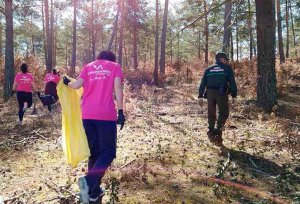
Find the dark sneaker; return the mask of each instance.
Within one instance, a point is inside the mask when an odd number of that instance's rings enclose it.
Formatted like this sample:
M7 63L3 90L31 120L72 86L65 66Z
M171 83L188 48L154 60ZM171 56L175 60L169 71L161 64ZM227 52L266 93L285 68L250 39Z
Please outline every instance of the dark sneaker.
M222 130L215 129L214 132L214 136L215 144L218 146L223 146L222 141L223 143L222 134Z
M214 130L209 130L207 133L207 134L209 138L213 137L214 133Z
M104 197L105 192L104 188L98 188L100 189L96 192L92 192L89 199L90 202L95 202L99 203L100 202L101 204L102 200L103 195Z
M88 191L89 193L89 188L87 184L87 182L85 178L86 177L80 177L78 180L78 184L80 191L80 195L79 193L80 200L82 204L89 204L89 196Z
M214 134L222 137L222 129L214 129Z
M223 146L222 141L223 143L222 135L222 131L215 129L212 131L208 131L207 134L209 139L211 143L215 144L217 146L221 146L219 147Z

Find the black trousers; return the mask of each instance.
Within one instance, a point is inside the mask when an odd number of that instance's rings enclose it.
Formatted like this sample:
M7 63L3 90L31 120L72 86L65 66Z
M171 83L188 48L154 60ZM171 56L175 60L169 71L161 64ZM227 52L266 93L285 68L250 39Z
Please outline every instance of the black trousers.
M32 92L29 92L17 91L17 99L19 107L19 113L18 111L19 116L19 120L21 121L23 120L24 112L23 107L24 109L24 103L27 102L28 108L32 106Z
M83 124L87 137L91 155L88 162L88 173L85 178L86 178L89 187L90 193L90 197L94 198L98 196L101 191L100 186L102 177L104 176L105 172L112 162L116 156L116 148L117 136L116 121L107 121L99 120L83 119Z

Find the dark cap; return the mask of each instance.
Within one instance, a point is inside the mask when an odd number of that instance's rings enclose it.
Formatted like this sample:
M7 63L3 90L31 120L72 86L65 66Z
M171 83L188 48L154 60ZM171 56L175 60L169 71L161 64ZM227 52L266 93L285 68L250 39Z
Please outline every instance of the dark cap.
M226 56L228 55L224 52L218 52L215 57L216 59L223 58L227 60L231 60Z

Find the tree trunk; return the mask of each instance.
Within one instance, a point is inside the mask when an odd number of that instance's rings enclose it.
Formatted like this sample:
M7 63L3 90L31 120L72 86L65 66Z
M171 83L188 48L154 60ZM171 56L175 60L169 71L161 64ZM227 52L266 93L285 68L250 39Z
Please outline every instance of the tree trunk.
M204 29L205 37L205 63L208 64L208 48L209 40L209 36L208 27L209 29L208 20L208 14L206 14L205 17L205 31ZM204 12L207 13L207 5L205 0L204 3Z
M43 39L43 46L45 59L46 65L46 70L47 68L47 61L48 63L47 56L48 56L47 51L47 38L45 30L46 30L45 21L44 6L44 1L42 1L42 23ZM45 9L46 11L46 7L45 5Z
M239 34L238 26L237 24L236 31L236 60L239 61L239 38L238 34Z
M138 11L135 11L134 16L133 34L133 66L136 71L138 68L138 42L137 44L138 40L138 30L137 25L138 21L137 17L137 13L136 12Z
M231 29L231 24L232 2L231 0L230 0L225 3L224 21L224 29L223 40L223 44L222 51L226 53L229 53L230 51L230 45Z
M3 47L3 26L2 21L1 23L2 18L0 18L0 57L2 61L3 53L2 49Z
M257 93L258 105L268 112L271 112L273 107L277 104L276 85L275 57L275 33L276 29L275 24L275 0L265 0L263 1L259 0L255 0L256 6L257 35L257 47L258 51L257 62L257 73L258 77L257 84Z
M65 46L65 65L67 68L68 64L68 44L66 41Z
M281 22L282 18L281 17L280 0L277 0L277 23L278 39L278 47L280 59L280 64L285 62L285 58L284 54L283 43L282 30L282 26Z
M54 13L53 4L53 0L50 1L51 5L50 22L50 35L49 35L50 37L48 47L48 52L49 66L50 70L52 70L54 66L53 64L54 58L54 54L53 56L54 50Z
M159 4L158 0L156 0L156 7L155 24L155 60L154 73L153 77L154 75L154 81L155 85L158 85L158 59L159 53L158 55L159 50L158 46L159 40Z
M251 6L250 0L248 0L248 19L249 35L249 46L250 56L250 60L252 60L253 54L253 38L252 25L252 21Z
M11 94L13 82L14 82L14 51L13 46L14 42L13 31L13 9L12 0L6 0L5 3L5 12L6 28L5 33L6 31L5 48L5 73L4 94L4 99L7 100Z
M286 20L285 18L286 22L286 30L287 28L286 33L286 58L289 58L289 13L288 4L288 0L285 0L285 4L286 16Z
M171 50L170 55L171 64L173 64L173 40L170 45L170 52ZM170 28L170 36L172 36L172 31Z
M35 46L33 33L31 33L31 39L32 49L31 53L34 57L35 55ZM32 19L33 18L31 13L30 20L30 29L32 29L33 22Z
M291 1L289 1L289 8L291 23L293 38L293 43L295 51L295 55L298 59L297 49L297 46L295 32L294 23L294 19L292 10Z
M119 0L120 6L120 26L119 43L118 58L118 62L122 67L122 60L123 44L123 38L124 22L124 0Z
M165 54L166 42L167 26L168 9L168 4L169 0L165 0L165 5L163 17L162 36L161 34L161 47L160 68L160 73L165 74Z
M231 51L230 55L231 59L234 59L234 48L233 39L233 35L232 37L231 35L230 42L230 47L231 47L230 51ZM232 35L232 31L231 34Z
M57 50L58 38L57 40L58 35L57 22L58 18L56 14L55 20L54 29L53 33L54 31L53 45L54 43L53 52L53 67L55 67L57 63Z
M180 60L180 34L179 32L177 39L177 61L179 64Z
M76 39L77 31L77 2L78 4L77 0L74 0L74 3L73 7L74 5L73 18L73 33L72 50L72 55L70 75L73 77L75 73L76 61L76 54L77 38Z
M115 18L114 26L112 34L109 42L108 47L108 48L106 49L111 50L113 42L115 38L117 31L118 24L119 12L120 8L118 6L117 14Z
M96 57L96 47L95 32L94 17L94 0L91 1L92 7L92 60L94 61Z
M45 14L44 12L45 18L45 27L46 33L45 38L45 42L46 54L45 52L46 68L48 72L50 72L52 68L52 64L50 58L51 60L52 58L52 49L50 49L52 45L51 44L50 24L49 21L49 4L48 0L44 0L45 4ZM50 57L51 55L51 58Z
M197 45L197 55L199 60L201 60L201 42L200 44L201 38L201 34L200 30L198 30L198 34Z

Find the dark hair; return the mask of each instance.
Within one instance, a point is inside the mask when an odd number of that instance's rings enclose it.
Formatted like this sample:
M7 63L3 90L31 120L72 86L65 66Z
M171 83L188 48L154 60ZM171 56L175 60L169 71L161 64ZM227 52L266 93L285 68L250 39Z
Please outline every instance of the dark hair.
M114 53L110 51L103 51L98 55L97 59L99 60L103 59L101 60L107 60L112 62L116 62L116 57Z
M28 68L27 64L23 63L20 68L22 72L23 73L27 73L28 72Z
M52 71L53 74L57 75L58 74L57 69L53 68Z

